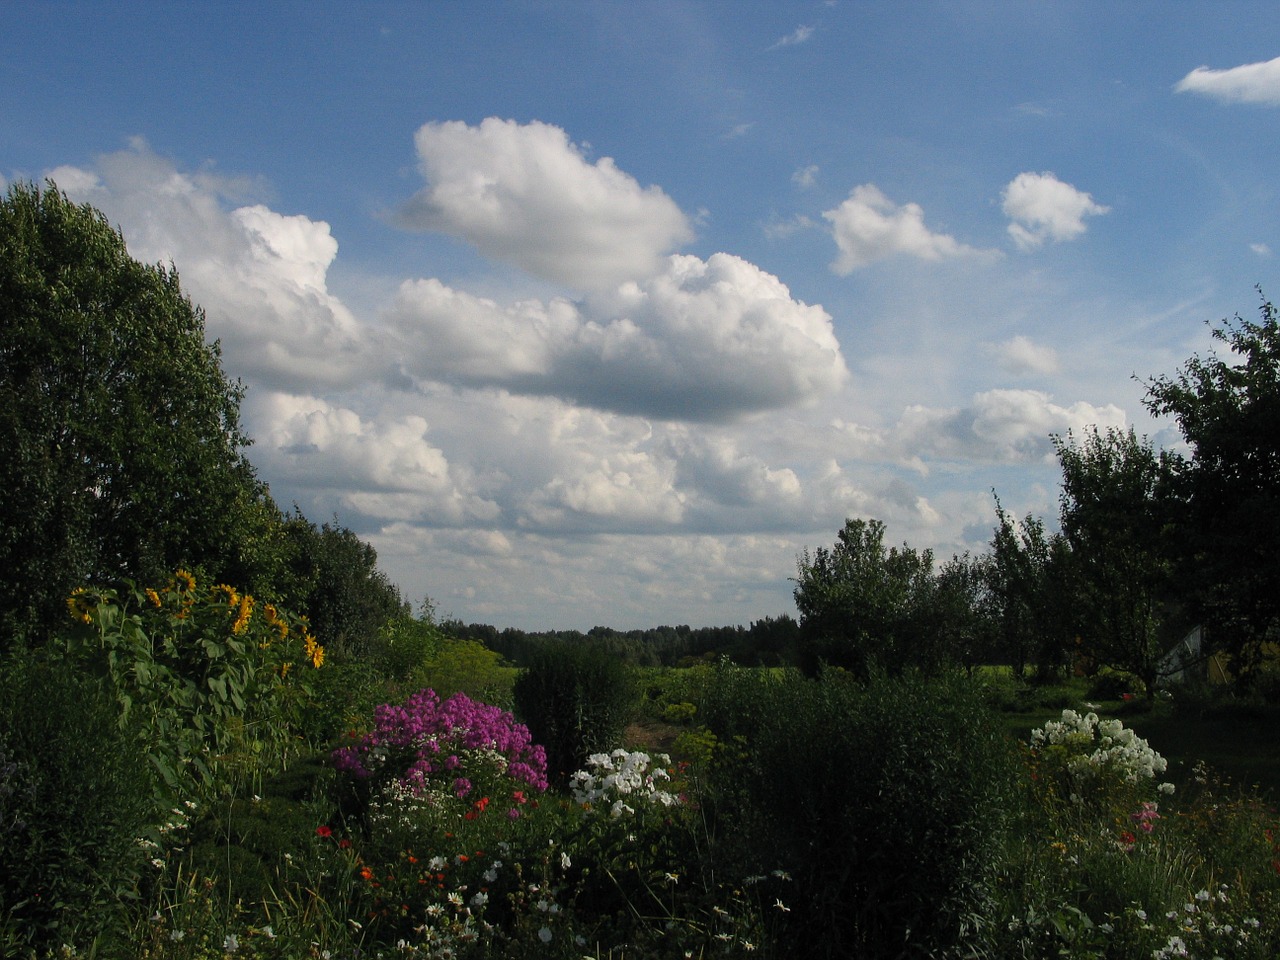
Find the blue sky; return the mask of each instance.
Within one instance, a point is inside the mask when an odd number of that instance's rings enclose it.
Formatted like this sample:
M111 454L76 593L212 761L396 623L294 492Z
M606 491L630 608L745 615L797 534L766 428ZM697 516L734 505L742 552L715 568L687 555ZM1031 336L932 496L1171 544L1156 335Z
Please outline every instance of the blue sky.
M847 516L883 519L891 540L950 554L985 549L994 523L993 489L1012 512L1055 515L1058 477L1050 435L1129 424L1167 445L1178 435L1145 415L1142 383L1211 348L1206 323L1258 308L1257 284L1273 297L1280 232L1280 22L1271 3L729 3L457 3L6 4L0 7L0 183L45 178L107 213L140 259L172 261L222 344L227 373L244 381L251 458L281 504L355 528L406 594L466 620L531 628L743 623L793 610L790 581L801 549L830 543Z

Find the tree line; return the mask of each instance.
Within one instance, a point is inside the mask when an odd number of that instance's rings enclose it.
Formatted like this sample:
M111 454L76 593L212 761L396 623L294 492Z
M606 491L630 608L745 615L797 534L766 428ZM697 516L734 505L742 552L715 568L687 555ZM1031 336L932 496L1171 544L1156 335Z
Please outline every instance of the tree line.
M1213 326L1214 351L1191 357L1175 374L1148 380L1145 404L1153 415L1174 417L1186 450L1159 450L1132 429L1094 429L1052 438L1062 475L1056 530L1039 517L1014 518L995 500L997 522L986 554L957 556L938 567L931 551L884 545L884 525L877 520L849 519L832 546L806 550L799 559L795 599L801 617L796 662L811 673L827 663L866 676L871 670L936 669L945 664L1009 663L1020 676L1033 670L1044 677L1108 667L1135 675L1151 696L1164 676L1182 667L1166 655L1192 626L1203 629L1202 655L1223 654L1235 679L1248 686L1264 678L1280 637L1280 319L1273 304L1263 300L1257 321L1235 317Z

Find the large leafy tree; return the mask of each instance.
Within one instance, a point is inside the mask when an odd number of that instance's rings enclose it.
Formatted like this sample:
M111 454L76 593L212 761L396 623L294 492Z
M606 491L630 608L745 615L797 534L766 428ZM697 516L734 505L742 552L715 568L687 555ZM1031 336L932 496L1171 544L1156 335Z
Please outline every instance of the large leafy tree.
M279 548L279 513L242 452L249 441L239 427L240 386L224 376L217 344L206 343L203 313L183 294L175 270L131 259L122 236L91 206L74 204L56 188L17 183L0 202L0 431L6 456L0 459L0 644L17 637L36 643L65 613L65 596L81 582L155 581L177 566L200 567L209 576L261 592L272 581Z
M376 550L349 529L335 523L316 526L298 512L285 518L284 528L288 549L287 571L283 578L282 596L290 607L308 616L315 636L332 653L341 657L359 658L368 655L373 640L389 621L408 615L409 610L398 589L378 567Z
M1235 669L1246 678L1261 659L1264 643L1280 639L1280 451L1280 318L1275 307L1264 299L1258 320L1224 319L1211 331L1215 341L1226 348L1227 355L1192 356L1174 377L1162 377L1148 384L1147 406L1154 414L1175 416L1191 454L1173 459L1172 494L1179 509L1181 577L1194 614L1204 623L1208 643L1233 655Z
M804 671L815 673L823 663L843 667L864 678L875 668L894 672L909 664L929 668L938 662L938 633L930 619L935 610L932 551L918 552L909 546L885 548L883 522L848 518L833 547L804 551L799 559L794 596L800 618L798 661Z
M1071 550L1080 602L1077 606L1083 653L1096 664L1129 671L1144 681L1149 696L1154 694L1162 660L1171 641L1164 630L1171 581L1167 547L1169 514L1166 488L1170 459L1133 431L1090 429L1079 437L1053 438L1063 475L1061 495L1061 526Z

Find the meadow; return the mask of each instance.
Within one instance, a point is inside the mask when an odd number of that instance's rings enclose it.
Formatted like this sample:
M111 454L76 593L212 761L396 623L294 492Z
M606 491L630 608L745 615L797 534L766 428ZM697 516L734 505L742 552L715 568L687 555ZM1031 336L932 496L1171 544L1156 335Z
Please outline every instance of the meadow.
M0 782L4 956L22 957L272 958L461 957L631 958L668 957L1272 958L1280 951L1280 848L1272 799L1280 782L1274 705L1219 689L1182 687L1148 700L1117 675L1036 684L991 667L963 673L806 677L784 668L746 668L724 661L685 668L637 669L586 647L552 645L522 671L475 643L447 638L426 623L385 630L360 661L329 657L302 619L182 572L157 589L77 593L69 603L72 627L53 650L4 661Z

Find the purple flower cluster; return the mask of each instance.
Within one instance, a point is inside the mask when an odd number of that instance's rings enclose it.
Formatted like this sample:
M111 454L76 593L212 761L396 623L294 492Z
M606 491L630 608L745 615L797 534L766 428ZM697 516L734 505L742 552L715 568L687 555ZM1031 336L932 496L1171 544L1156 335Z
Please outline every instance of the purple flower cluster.
M511 712L472 700L460 692L442 702L434 691L426 688L410 696L403 705L386 704L375 708L375 729L355 744L336 749L331 756L336 768L363 780L385 769L400 782L417 790L424 789L431 774L447 774L459 796L464 796L471 783L456 775L462 765L460 751L493 750L505 759L507 776L542 791L547 789L546 756L543 746L533 744L528 728L516 722Z

